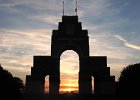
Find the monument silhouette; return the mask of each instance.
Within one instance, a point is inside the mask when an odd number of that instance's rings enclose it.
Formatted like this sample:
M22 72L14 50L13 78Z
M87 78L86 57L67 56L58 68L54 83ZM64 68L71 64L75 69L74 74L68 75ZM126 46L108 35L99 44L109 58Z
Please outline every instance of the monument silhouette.
M31 75L27 75L26 78L26 94L33 95L40 95L45 93L44 91L45 77L49 75L49 94L55 94L53 95L59 94L60 81L60 57L63 52L67 50L72 50L76 52L79 56L79 81L78 79L79 85L79 92L77 92L81 95L88 95L92 94L92 77L94 77L94 94L97 95L114 95L115 93L115 76L110 76L110 67L107 67L107 57L105 56L90 56L89 51L89 41L88 32L87 30L83 30L82 27L81 22L78 21L78 17L77 15L73 16L69 16L63 15L62 18L62 22L59 22L58 30L53 30L52 32L51 45L51 55L49 56L34 56L33 61L33 66L31 69Z

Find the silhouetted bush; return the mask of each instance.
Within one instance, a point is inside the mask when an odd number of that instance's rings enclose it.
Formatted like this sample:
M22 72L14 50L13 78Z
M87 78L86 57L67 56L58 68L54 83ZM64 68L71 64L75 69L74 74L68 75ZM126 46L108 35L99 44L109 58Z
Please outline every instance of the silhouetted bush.
M140 98L139 95L140 97L139 92L140 94L139 90L140 92L140 63L138 64L130 65L126 67L123 69L119 78L119 80L117 84L117 94L119 98L124 98L129 99Z
M23 82L20 78L16 77L13 77L11 73L4 69L3 68L0 64L0 98L5 98L2 100L9 99L18 98L22 96L24 88Z

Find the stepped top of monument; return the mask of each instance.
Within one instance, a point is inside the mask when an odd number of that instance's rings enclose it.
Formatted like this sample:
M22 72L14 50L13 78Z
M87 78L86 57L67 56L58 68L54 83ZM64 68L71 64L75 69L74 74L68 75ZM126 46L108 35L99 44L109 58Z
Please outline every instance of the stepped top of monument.
M68 16L64 15L63 17L62 15L62 22L69 23L77 23L78 21L78 16Z

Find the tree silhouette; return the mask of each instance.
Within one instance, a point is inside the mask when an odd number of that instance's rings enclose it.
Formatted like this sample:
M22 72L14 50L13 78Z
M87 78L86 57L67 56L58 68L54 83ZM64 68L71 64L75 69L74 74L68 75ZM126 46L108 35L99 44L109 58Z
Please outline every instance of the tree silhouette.
M0 64L0 97L2 97L6 99L9 99L18 98L22 95L24 88L23 82L20 78L16 77L13 77L11 73L8 71L4 69L3 68Z
M123 98L129 99L140 98L139 96L139 92L137 91L140 91L140 63L136 64L130 65L126 67L122 70L122 71L120 75L119 80L117 84L117 93L118 97Z

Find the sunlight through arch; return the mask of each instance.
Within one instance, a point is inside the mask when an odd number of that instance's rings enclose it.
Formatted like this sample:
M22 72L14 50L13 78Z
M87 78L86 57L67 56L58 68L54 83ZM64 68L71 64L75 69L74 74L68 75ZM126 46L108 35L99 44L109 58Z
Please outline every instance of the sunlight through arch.
M48 94L49 92L49 76L46 76L45 79L45 83L44 86L45 84L44 89L45 94Z
M61 93L72 92L76 92L77 94L78 90L78 81L79 65L79 57L77 53L75 51L71 50L66 50L68 51L63 52L60 58L60 87L59 91L61 95Z

